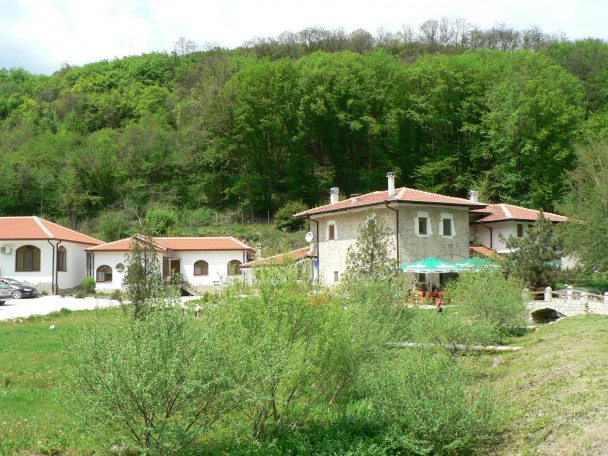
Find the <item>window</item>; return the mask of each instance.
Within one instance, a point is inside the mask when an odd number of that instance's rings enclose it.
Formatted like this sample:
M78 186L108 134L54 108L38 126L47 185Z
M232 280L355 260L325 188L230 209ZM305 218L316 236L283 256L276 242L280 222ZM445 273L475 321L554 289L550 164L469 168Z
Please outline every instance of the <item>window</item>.
M337 229L336 225L334 221L329 221L327 227L327 240L333 240L337 239Z
M446 236L451 236L452 234L451 223L451 219L444 219L442 220L443 224L443 235Z
M523 233L524 229L523 224L517 224L517 236L518 238L522 238L523 237Z
M209 267L207 262L203 260L199 260L194 263L194 275L197 276L206 276L209 274L208 269Z
M455 235L455 226L454 221L453 214L449 213L441 213L440 215L441 219L439 227L439 231L441 236L447 237L451 237Z
M40 249L34 246L28 245L20 247L16 251L16 271L22 272L25 271L40 271Z
M427 227L428 225L428 219L425 217L419 217L418 220L418 234L423 235L427 235L428 233Z
M227 268L227 274L230 275L240 275L241 272L240 269L241 262L237 260L233 260L228 263Z
M334 271L334 282L339 282L339 271Z
M57 270L60 271L67 271L67 253L65 247L61 246L57 249Z
M96 281L99 282L112 282L112 268L107 265L103 265L97 268L96 277Z
M415 220L415 234L419 236L428 236L432 234L431 228L430 219L428 212L422 211L418 211Z

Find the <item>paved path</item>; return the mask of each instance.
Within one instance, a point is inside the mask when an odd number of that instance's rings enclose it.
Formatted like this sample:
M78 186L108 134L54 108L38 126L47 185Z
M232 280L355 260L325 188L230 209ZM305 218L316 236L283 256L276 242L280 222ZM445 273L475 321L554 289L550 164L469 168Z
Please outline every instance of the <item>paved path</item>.
M8 320L18 318L25 318L34 315L45 315L55 311L65 308L72 310L89 310L98 307L108 307L118 305L118 301L113 301L108 299L86 298L63 297L57 296L44 296L36 298L14 299L7 300L4 305L0 306L0 320Z
M89 310L114 306L118 306L119 302L114 300L106 299L100 299L92 297L82 298L51 296L44 296L35 298L15 299L6 300L5 304L0 306L0 320L7 320L19 318L26 318L32 315L45 315L60 310L64 308L72 310ZM184 303L190 300L198 299L197 295L180 298Z

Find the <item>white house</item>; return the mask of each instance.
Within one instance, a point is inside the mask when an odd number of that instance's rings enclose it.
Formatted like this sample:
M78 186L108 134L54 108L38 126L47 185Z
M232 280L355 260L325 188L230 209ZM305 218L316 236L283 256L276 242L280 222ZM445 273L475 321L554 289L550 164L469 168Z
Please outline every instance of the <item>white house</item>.
M330 192L330 203L293 215L297 218L310 219L313 236L313 253L316 257L316 267L320 281L326 284L339 282L346 268L346 258L349 247L354 246L360 226L372 218L382 219L391 232L392 242L392 254L398 263L410 262L433 256L448 261L456 261L469 258L469 214L472 209L482 209L485 204L467 199L451 197L408 188L395 188L394 173L388 173L388 189L361 195L352 195L349 199L339 200L339 188L333 187Z
M80 233L39 217L32 216L28 217L0 217L0 276L9 277L35 286L41 291L48 291L56 294L62 289L69 289L80 285L87 274L85 250L90 247L102 244L102 241Z
M506 242L510 237L521 238L525 237L532 224L540 218L540 211L507 204L493 204L481 209L476 209L471 211L471 236L475 243L487 247L500 254L507 254L511 252L506 246ZM554 223L559 223L567 221L567 217L547 212L543 212L544 217L548 220Z
M162 266L162 275L166 278L178 273L184 287L199 291L206 288L221 285L232 276L240 276L240 266L247 261L254 249L232 237L154 237L152 240L159 257L159 261ZM127 253L131 250L132 237L87 248L89 269L89 275L95 277L98 290L112 290L121 289L126 267Z

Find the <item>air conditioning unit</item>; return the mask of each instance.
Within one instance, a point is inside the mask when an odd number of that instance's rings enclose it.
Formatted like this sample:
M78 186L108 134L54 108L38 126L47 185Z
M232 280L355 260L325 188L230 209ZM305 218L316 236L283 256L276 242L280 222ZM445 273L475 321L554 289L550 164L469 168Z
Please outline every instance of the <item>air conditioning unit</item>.
M0 249L0 253L3 254L10 254L12 251L12 247L10 246L1 246Z

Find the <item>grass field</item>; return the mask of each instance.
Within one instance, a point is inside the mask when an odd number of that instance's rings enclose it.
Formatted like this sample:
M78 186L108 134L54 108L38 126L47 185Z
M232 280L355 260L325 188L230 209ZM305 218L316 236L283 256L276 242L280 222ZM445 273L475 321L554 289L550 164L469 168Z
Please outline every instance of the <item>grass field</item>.
M608 318L596 316L563 319L512 341L514 345L524 346L525 350L500 355L501 359L496 363L497 355L482 355L473 360L484 367L479 373L479 381L490 381L507 401L507 413L505 431L491 448L484 448L481 454L522 455L542 454L551 455L606 454L608 449L608 358L605 353L608 342ZM101 311L61 312L50 316L34 318L20 322L0 322L0 454L91 454L95 452L95 442L75 427L63 405L68 398L63 396L62 385L67 374L67 361L62 340L67 335L72 334L83 324L97 318L110 322L117 309L109 309Z

